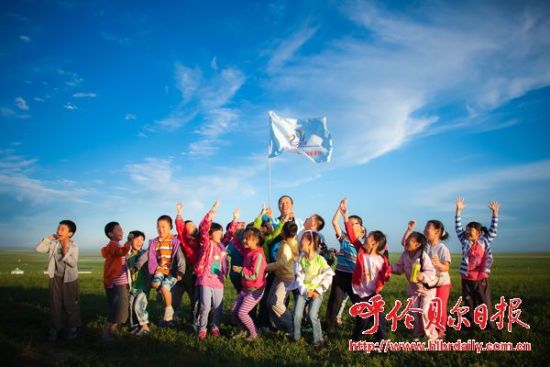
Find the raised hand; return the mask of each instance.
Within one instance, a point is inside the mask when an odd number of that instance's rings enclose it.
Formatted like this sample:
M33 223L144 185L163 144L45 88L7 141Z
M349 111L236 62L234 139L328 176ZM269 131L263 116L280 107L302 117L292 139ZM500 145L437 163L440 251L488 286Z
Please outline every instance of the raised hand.
M180 203L177 204L176 207L178 213L180 216L182 212L184 207L184 204L180 202Z
M233 211L233 221L237 221L239 219L240 215L240 209L238 208Z
M345 197L341 200L340 204L339 209L343 216L347 214L347 201L348 201L347 197Z
M408 225L407 230L409 231L413 231L416 225L416 221L414 220L412 220L408 222Z
M221 204L219 200L216 200L212 207L211 208L209 212L210 216L214 216L216 213L218 209Z
M490 203L488 207L492 210L494 216L498 216L499 211L500 207L500 203L494 201Z
M464 200L462 197L458 197L456 200L456 209L457 213L460 213L464 208L465 207Z

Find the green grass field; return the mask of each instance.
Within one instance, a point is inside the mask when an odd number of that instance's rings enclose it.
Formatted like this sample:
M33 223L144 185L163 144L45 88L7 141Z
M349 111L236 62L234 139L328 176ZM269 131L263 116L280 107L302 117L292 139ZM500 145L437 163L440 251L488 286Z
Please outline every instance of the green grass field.
M521 319L531 325L530 331L516 324L511 334L506 331L476 331L469 335L453 331L448 332L447 341L474 339L487 342L531 342L531 352L486 352L479 354L472 352L394 352L385 354L348 352L348 340L353 322L348 315L343 328L335 338L328 339L325 347L317 350L310 345L311 335L306 333L299 343L287 341L281 333L268 334L251 344L230 338L237 330L230 322L229 310L236 295L229 281L225 289L223 336L200 342L181 324L177 329L161 330L154 328L150 336L139 338L124 333L110 344L100 341L100 331L105 319L107 309L102 280L102 259L96 256L81 256L78 267L92 270L92 274L81 275L81 309L84 326L77 340L48 343L46 337L48 322L48 277L42 273L46 266L47 255L24 252L0 252L0 321L1 365L36 366L40 365L81 366L143 366L147 365L168 366L276 366L280 365L301 366L338 366L343 365L454 366L458 365L493 366L548 365L550 345L547 331L550 327L547 309L550 305L550 254L496 254L490 281L494 304L501 295L506 298L519 297L523 300ZM390 306L397 297L403 301L406 283L404 276L394 276L386 286L382 294ZM449 303L454 304L460 295L460 280L458 274L459 256L453 256L452 273L453 287ZM393 341L410 341L410 333L400 321L398 332L388 334ZM162 308L152 295L149 305L151 321L160 319ZM23 276L15 276L8 273L16 267L26 271ZM328 293L324 300L320 315L323 321ZM187 307L188 301L185 296L183 303Z

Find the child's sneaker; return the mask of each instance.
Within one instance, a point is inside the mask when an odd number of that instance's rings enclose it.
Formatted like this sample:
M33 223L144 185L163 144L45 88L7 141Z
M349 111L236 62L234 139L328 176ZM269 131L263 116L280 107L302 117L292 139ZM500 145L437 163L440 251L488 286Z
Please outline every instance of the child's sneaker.
M165 308L164 319L164 321L169 322L171 322L173 319L174 315L174 311L172 307L170 306Z
M150 334L150 329L141 328L142 329L138 329L140 330L134 334L137 336L143 336L149 334Z
M48 334L48 341L53 342L57 340L58 333L56 329L54 328L50 328Z
M198 339L201 341L205 339L207 335L207 331L205 330L200 330L198 334Z
M215 327L211 329L211 332L212 336L219 337L221 334L219 328Z

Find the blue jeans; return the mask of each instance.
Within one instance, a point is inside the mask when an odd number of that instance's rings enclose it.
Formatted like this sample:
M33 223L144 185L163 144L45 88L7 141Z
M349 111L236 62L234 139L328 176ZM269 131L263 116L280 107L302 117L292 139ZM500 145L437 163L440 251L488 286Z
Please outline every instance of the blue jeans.
M148 304L147 293L140 289L132 289L130 292L129 305L130 303L130 326L132 327L138 325L144 325L149 323L148 317L147 306Z
M319 310L323 300L323 295L319 295L316 299L311 298L309 299L302 295L297 296L294 311L294 340L297 341L301 338L301 327L303 316L305 306L308 305L308 317L311 322L313 329L313 342L318 342L323 341L321 324L320 320L318 316Z

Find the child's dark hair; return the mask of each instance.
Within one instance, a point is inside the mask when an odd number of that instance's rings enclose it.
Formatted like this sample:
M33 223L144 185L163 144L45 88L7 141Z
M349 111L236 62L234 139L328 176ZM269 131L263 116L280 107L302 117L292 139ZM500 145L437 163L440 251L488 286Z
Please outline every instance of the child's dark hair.
M378 230L374 230L376 231L371 231L368 236L373 236L373 238L376 242L377 244L377 248L376 252L378 253L384 250L386 246L387 242L387 241L386 237L384 233Z
M414 231L416 232L412 232L407 238L407 245L411 239L415 239L417 242L421 244L421 248L422 248L426 247L427 243L427 240L424 234Z
M120 224L117 222L112 221L112 222L107 223L104 228L104 232L106 236L110 239L111 238L109 234L111 232L112 232L115 227Z
M144 233L143 232L138 230L134 230L129 233L131 236L132 234L134 238L141 237L145 240L145 238L146 238Z
M489 233L487 228L480 223L478 222L469 222L466 227L467 229L471 228L475 228L478 231L484 234L486 235L484 236L489 236Z
M161 221L165 221L169 223L171 229L173 228L173 224L172 219L169 215L162 215L157 219L157 223Z
M308 230L304 232L303 237L305 237L309 239L312 243L315 251L318 252L320 247L321 241L321 237L318 232L309 230Z
M212 223L210 227L209 233L210 237L215 231L222 231L223 233L223 227L218 223L214 223L216 222Z
M283 226L281 233L284 239L285 238L286 239L295 237L297 233L298 229L298 227L296 223L292 222L286 222Z
M65 225L68 227L69 231L69 232L75 233L77 228L75 223L73 221L69 220L63 220L59 222L59 225Z
M352 215L347 219L356 219L361 226L363 226L363 222L361 217L357 215Z
M254 227L248 227L250 228L246 228L243 234L243 239L249 236L252 236L256 238L258 242L257 243L258 246L262 246L263 240L263 236L260 230Z
M318 214L314 214L315 217L317 222L318 222L318 226L317 230L320 231L324 228L325 224L325 222L323 218Z
M446 232L443 224L441 221L433 219L434 220L429 220L427 223L427 225L432 225L436 230L440 230L440 240L445 240L449 238L449 236L448 232Z
M184 224L193 223L193 221L191 220L186 220L185 219Z

